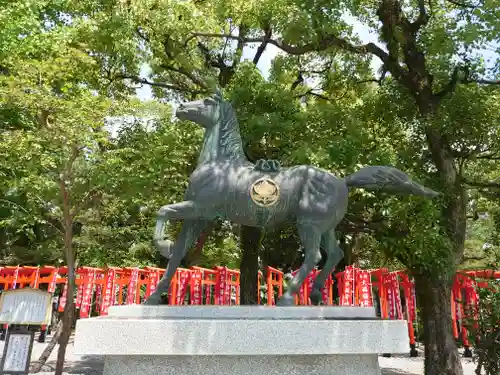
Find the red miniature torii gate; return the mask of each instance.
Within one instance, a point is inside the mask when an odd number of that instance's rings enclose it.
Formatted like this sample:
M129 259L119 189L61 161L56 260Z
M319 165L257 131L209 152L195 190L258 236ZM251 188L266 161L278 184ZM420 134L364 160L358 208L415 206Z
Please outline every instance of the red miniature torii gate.
M390 272L386 269L364 270L350 266L335 275L340 306L374 306L374 294L378 295L380 315L382 319L406 319L408 323L408 330L410 345L415 346L415 337L413 324L416 319L416 303L414 283L404 271ZM135 267L122 268L112 267L105 268L81 267L76 271L75 285L77 289L75 302L80 318L86 318L92 315L106 315L110 306L126 304L139 304L153 292L163 274L163 269L152 267L139 268ZM199 267L193 267L189 269L178 269L172 281L169 293L169 305L189 304L196 305L206 304L229 305L240 303L240 271L221 267L210 269ZM0 287L4 290L27 287L38 288L60 295L58 310L63 312L67 297L67 268L48 266L41 267L25 266L0 267ZM465 347L469 345L467 329L464 324L466 306L472 306L479 303L475 287L485 287L488 283L476 279L500 279L500 271L480 271L458 272L455 280L451 300L452 304L453 334L457 340L460 335ZM260 286L264 282L267 286L267 305L273 305L283 292L283 272L272 267L268 267L265 281L260 273L258 283L258 299L260 304ZM296 298L297 304L310 305L309 296L313 282L319 270L314 270L308 277ZM330 274L323 289L323 304L334 305L333 280ZM64 286L62 292L55 292L58 285ZM402 296L405 302L403 311Z

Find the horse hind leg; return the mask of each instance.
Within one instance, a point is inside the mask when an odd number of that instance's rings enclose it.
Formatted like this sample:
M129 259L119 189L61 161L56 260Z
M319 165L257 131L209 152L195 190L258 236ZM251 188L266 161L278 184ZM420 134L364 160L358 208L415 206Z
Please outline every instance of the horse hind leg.
M314 280L313 287L310 296L312 305L318 305L322 303L323 297L321 289L323 288L328 277L333 271L345 254L338 244L337 241L334 229L331 229L322 235L322 244L327 255L327 259L323 268Z
M302 224L298 223L298 229L300 240L304 248L305 254L304 261L299 270L292 280L282 296L278 299L277 306L289 306L294 305L295 301L294 296L299 290L306 278L321 259L320 247L321 237L321 233L317 227L311 224Z
M181 232L173 246L172 255L167 265L165 272L156 289L148 298L144 303L146 305L159 305L161 301L161 295L169 290L172 279L180 263L187 253L187 252L195 243L203 231L207 228L209 221L200 219L198 220L185 220L183 224Z

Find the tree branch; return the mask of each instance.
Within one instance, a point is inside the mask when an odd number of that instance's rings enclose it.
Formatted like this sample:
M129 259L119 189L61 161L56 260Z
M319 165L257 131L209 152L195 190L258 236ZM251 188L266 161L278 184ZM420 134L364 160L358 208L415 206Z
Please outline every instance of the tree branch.
M316 88L312 88L303 93L293 96L296 98L300 98L304 97L308 95L314 96L323 100L331 102L342 99L347 95L350 90L349 88L345 90L342 94L334 98L315 92ZM383 76L379 79L368 79L355 82L354 85L359 85L365 83L377 83L380 85L382 84ZM300 70L297 79L293 83L289 91L295 90L297 86L301 84L304 80Z
M468 84L475 83L483 85L500 85L500 80L496 80L478 79L470 79L470 78L468 79L463 81L460 83Z
M493 160L500 160L500 155L498 155L498 152L494 152L496 153L489 154L485 154L476 156L476 159Z
M429 17L426 11L425 6L425 0L418 0L418 2L419 14L417 18L411 25L411 26L413 33L415 33L419 31L421 27L426 26L429 20Z
M212 67L219 68L220 70L221 66L220 61L218 61L211 55L210 51L203 43L199 42L198 41L197 45L205 60L205 65L208 67Z
M471 181L466 179L462 179L462 182L466 185L471 188L476 188L495 189L500 189L500 181Z
M320 52L332 47L336 47L352 53L363 54L372 54L378 57L384 62L388 62L389 58L388 54L379 47L373 43L355 46L346 40L333 35L327 35L315 42L302 45L303 46L294 46L275 39L270 39L266 41L291 55L302 55L311 52ZM209 33L195 32L186 42L196 37L219 38L226 38L234 40L242 39L243 43L263 43L267 38L264 36L256 38L241 38L238 36L227 34Z
M60 179L61 181L65 181L71 177L74 164L74 163L79 155L81 150L81 147L76 146L78 145L73 145L71 148L71 154L67 161L65 166L63 170L60 174Z
M478 7L480 5L472 5L463 3L459 1L453 0L446 0L450 3L459 7L466 8L474 9Z
M80 212L86 208L92 203L96 202L97 200L101 199L103 193L99 191L94 189L95 190L89 190L80 201L79 204L75 204L71 212L72 217L75 217L80 214Z
M225 64L223 57L219 55L214 58L207 47L202 43L198 41L197 45L203 56L207 67L213 67L219 69L218 82L221 87L225 87L229 82L233 75L235 71L234 66ZM239 38L233 36L235 40Z
M195 84L203 88L203 89L207 89L208 87L204 81L197 77L192 73L185 69L181 67L177 68L173 66L165 64L161 64L160 67L166 70L173 72L178 73L185 76L189 79Z
M268 43L272 36L272 31L271 27L269 23L266 23L263 27L264 34L263 39L263 40L257 49L257 51L253 59L253 65L257 65L268 44Z
M318 39L317 41L299 46L287 44L282 41L274 39L266 39L266 36L254 38L242 38L238 36L227 34L211 33L195 32L186 40L186 44L191 40L197 37L214 38L227 38L233 40L240 40L244 43L262 43L267 40L267 43L275 46L288 54L298 56L312 52L321 52L331 48L337 48L347 52L363 55L371 54L379 58L383 63L386 70L389 71L394 78L404 83L406 87L412 88L414 83L408 73L403 69L398 60L373 43L361 45L355 45L342 38L332 35L326 35Z
M472 78L470 70L468 66L456 66L453 71L450 79L448 83L442 90L434 95L434 96L438 101L450 93L454 92L458 84L471 84L473 83L485 85L500 85L500 80L496 80L476 79ZM460 77L460 73L463 73L463 77Z
M247 29L244 25L239 25L238 29L239 37L236 48L235 54L233 59L232 68L235 69L238 65L241 59L241 57L243 52L244 44L244 38L248 30Z
M407 231L403 231L392 228L388 225L386 220L382 219L377 220L367 221L351 214L347 214L341 222L337 227L338 230L345 233L369 233L373 234L378 232L379 233L385 233L389 230L393 231L395 235L406 235Z
M30 212L25 208L17 203L6 199L1 199L0 197L0 207L2 202L10 205L15 208L19 209L29 216L33 217L34 218L38 218L39 216L38 214L34 214ZM59 227L58 227L49 220L45 220L45 224L49 225L51 227L56 230L59 234L63 235L64 234Z
M455 67L452 73L451 77L449 81L442 90L435 94L434 93L434 97L438 100L440 100L444 97L450 93L454 92L458 83L460 82L459 77L459 75L461 71L463 72L465 76L469 76L469 71L468 67L464 66L458 66L456 67Z
M46 127L50 128L50 122L49 118L50 114L51 114L49 110L45 109L43 109L37 114L36 119L39 127Z
M309 90L302 94L296 95L295 98L301 98L308 95L314 96L321 99L329 102L335 100L322 94L315 92L314 93L314 89L309 89Z
M181 66L177 67L171 65L165 64L161 64L160 67L166 70L183 75L189 79L195 84L203 88L204 90L208 88L205 82L201 79L197 77L191 72ZM175 57L171 51L171 38L167 35L162 43L164 52L168 60L175 61Z
M376 83L381 86L383 79L384 81L385 75L384 73L379 79L375 78L362 80L360 81L356 81L355 84L357 85L365 83Z
M157 82L153 82L136 76L122 75L117 75L114 79L126 79L130 80L135 83L142 84L146 84L154 87L158 87L174 91L184 92L194 94L194 95L206 93L208 90L196 90L178 86L165 83Z
M140 27L137 27L136 29L136 33L140 38L149 43L150 43L150 39L149 38L143 31Z
M486 256L477 256L472 255L468 256L464 256L463 260L466 261L480 261L485 260Z
M304 79L301 71L299 71L296 79L292 84L290 88L290 91L294 91L297 87L298 86L304 82ZM299 96L303 96L305 95L301 95Z

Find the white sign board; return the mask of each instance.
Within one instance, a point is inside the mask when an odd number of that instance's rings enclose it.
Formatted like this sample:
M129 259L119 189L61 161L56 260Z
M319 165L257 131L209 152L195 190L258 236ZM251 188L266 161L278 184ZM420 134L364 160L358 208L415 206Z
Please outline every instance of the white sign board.
M27 325L49 325L51 320L52 308L52 294L50 293L30 288L21 288L23 289L10 290L2 292L0 299L0 323Z
M10 333L7 339L6 348L4 352L4 357L2 360L2 367L1 369L2 373L17 373L26 374L30 361L33 337L33 333Z

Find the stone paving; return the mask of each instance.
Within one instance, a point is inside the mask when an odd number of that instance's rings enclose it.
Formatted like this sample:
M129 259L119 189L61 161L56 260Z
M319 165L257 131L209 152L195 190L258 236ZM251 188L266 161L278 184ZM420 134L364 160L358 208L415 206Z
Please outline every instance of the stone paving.
M397 355L390 358L380 357L379 360L383 375L423 375L423 357L411 358L407 355ZM73 340L71 339L66 355L66 367L65 374L78 375L102 375L103 363L101 359L97 357L90 358L90 357L83 358L73 353ZM38 374L41 375L53 375L57 353L58 346L56 346L47 363ZM463 359L464 375L475 375L475 364L469 359ZM32 353L32 361L36 361L44 350L46 344L41 344L36 341ZM4 342L0 342L0 353L2 353ZM50 340L50 337L47 337L47 344Z

